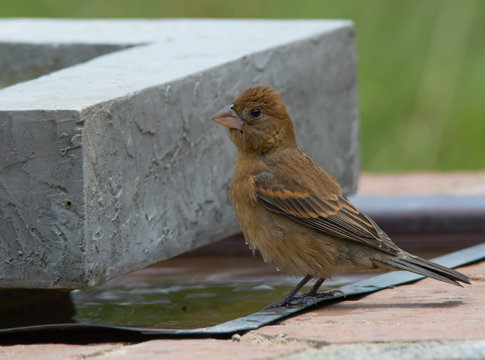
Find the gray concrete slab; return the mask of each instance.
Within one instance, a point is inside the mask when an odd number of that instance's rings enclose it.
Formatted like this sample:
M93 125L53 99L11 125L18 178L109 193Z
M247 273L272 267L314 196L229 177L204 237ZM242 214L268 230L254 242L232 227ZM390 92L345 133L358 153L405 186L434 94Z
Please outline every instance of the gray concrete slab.
M184 252L240 231L227 198L235 159L235 151L224 130L208 122L213 113L230 102L245 88L259 84L270 84L280 91L296 126L297 140L306 152L338 179L347 194L355 192L359 163L354 34L352 24L346 21L168 20L46 20L13 19L0 21L0 53L15 44L58 46L69 44L66 51L81 46L101 47L105 54L86 61L71 54L77 64L0 90L0 175L0 287L75 288L91 286L118 275ZM32 61L18 57L18 68L30 69ZM46 56L46 63L51 63L52 57Z
M345 360L349 359L368 360L380 359L385 360L403 359L412 360L480 360L485 358L485 341L466 341L464 342L437 341L433 342L389 343L363 343L325 346L320 349L312 349L279 358L286 360L303 360L318 359Z

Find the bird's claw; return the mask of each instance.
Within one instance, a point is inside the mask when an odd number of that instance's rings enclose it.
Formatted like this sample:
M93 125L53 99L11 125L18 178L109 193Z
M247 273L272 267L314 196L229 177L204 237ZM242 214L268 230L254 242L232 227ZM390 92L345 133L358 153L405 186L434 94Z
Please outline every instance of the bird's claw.
M323 298L332 297L338 293L345 297L345 295L342 291L338 290L331 290L329 291L313 293L308 292L301 295L288 299L284 299L273 303L264 308L264 310L277 308L289 306L306 304L309 300L313 302L313 306L317 303L316 300Z
M272 303L264 308L263 310L273 309L275 308L279 308L284 306L288 306L289 304L289 302L285 299L283 300Z

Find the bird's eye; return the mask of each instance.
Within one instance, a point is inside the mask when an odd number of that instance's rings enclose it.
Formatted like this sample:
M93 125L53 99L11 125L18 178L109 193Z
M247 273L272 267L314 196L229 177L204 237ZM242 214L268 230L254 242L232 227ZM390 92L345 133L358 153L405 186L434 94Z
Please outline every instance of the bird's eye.
M258 118L261 114L261 113L260 109L254 108L256 109L252 109L250 112L251 117L256 118Z

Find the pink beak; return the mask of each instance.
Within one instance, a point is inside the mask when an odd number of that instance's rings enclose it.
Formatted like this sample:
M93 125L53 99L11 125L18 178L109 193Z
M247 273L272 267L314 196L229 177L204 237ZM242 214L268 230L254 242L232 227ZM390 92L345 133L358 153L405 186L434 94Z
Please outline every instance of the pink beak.
M231 128L242 130L243 123L239 116L232 110L232 105L230 105L225 107L214 115L211 120L230 129Z

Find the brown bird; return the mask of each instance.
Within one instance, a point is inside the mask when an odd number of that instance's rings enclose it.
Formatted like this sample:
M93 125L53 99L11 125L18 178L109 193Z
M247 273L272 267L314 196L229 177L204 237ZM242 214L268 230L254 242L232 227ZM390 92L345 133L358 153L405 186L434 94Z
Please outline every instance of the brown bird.
M281 301L269 306L274 307L290 304L294 301L301 301L310 296L328 296L328 293L318 294L318 290L324 280L336 273L348 271L362 271L372 269L402 269L459 286L459 282L470 283L468 277L456 271L411 254L399 248L390 238L372 219L360 211L343 195L340 187L334 179L310 159L296 144L293 125L285 106L280 100L280 94L269 86L250 87L236 98L233 103L215 114L212 120L228 128L229 137L237 148L238 156L232 183L230 197L245 238L252 249L257 249L266 260L291 275L304 276L303 280ZM310 291L297 298L298 291L312 278L317 279Z

